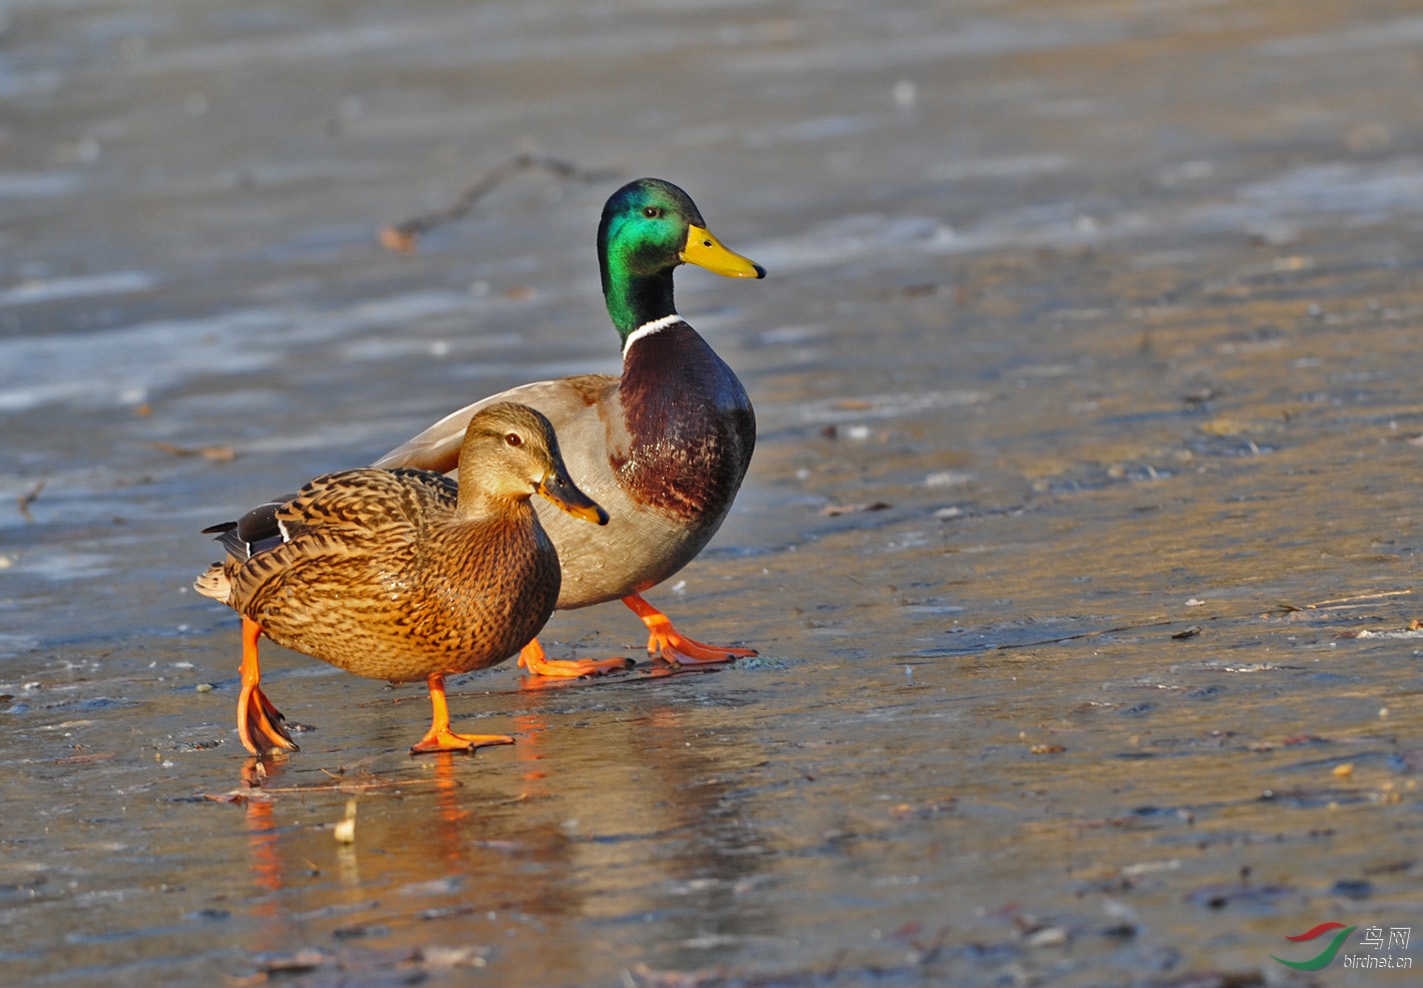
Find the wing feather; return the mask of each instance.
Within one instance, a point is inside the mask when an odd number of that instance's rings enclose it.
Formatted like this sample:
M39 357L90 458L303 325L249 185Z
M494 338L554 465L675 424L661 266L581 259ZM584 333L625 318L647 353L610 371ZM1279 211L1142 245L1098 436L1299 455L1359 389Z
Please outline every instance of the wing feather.
M619 379L611 375L587 374L551 381L535 382L517 387L468 405L446 416L419 434L379 458L372 466L379 468L409 467L441 473L452 473L457 469L460 450L468 423L479 410L496 402L511 401L529 405L547 416L557 432L565 423L584 410L602 400L617 387Z

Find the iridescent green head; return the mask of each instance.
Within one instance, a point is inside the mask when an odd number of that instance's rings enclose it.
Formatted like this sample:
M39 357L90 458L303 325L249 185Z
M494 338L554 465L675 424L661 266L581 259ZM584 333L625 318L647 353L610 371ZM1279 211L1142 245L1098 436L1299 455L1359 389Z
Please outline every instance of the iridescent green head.
M708 231L699 211L685 191L661 179L645 178L627 184L612 195L605 206L598 232L598 247L605 300L613 322L623 340L639 326L674 313L672 271L680 263L692 263L728 277L765 277L765 269L726 248Z

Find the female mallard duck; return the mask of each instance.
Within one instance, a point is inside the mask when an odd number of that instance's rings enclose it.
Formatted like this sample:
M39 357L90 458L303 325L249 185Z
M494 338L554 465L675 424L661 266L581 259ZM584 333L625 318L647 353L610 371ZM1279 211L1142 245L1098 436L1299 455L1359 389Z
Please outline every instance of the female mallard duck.
M362 676L399 682L426 679L433 704L433 725L411 752L470 750L484 745L513 743L507 736L458 735L450 730L444 676L492 666L510 657L539 631L554 609L561 583L557 554L529 502L536 491L573 517L605 525L608 515L569 479L552 425L541 413L509 401L486 406L469 420L458 455L458 484L440 474L418 470L365 468L329 474L311 481L297 494L257 507L238 521L212 526L229 555L196 578L198 591L228 604L243 615L242 687L237 718L241 741L254 754L297 747L282 725L282 716L261 690L257 646L259 635Z
M564 577L557 607L567 610L621 598L650 629L648 651L674 664L723 661L756 654L755 650L707 645L683 636L640 594L680 570L707 544L722 523L748 467L756 437L753 408L739 380L699 334L675 312L672 270L685 261L728 277L765 277L764 268L720 245L685 192L668 182L646 177L616 191L605 205L597 237L605 303L622 343L623 375L584 375L520 386L460 409L376 461L378 467L415 467L445 473L454 468L460 436L471 416L494 401L514 400L538 409L550 419L562 440L572 478L610 512L611 523L603 530L571 524L556 513L540 508L540 516L557 549ZM624 660L549 661L535 638L522 650L519 663L540 676L573 676L623 667Z

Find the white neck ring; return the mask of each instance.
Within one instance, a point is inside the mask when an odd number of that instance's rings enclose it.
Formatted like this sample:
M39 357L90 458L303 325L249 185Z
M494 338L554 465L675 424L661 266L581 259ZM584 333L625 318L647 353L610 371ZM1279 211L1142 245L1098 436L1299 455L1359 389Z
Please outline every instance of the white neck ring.
M652 335L670 326L680 323L682 319L680 315L674 313L643 324L630 333L623 347L623 354L627 352L636 341Z

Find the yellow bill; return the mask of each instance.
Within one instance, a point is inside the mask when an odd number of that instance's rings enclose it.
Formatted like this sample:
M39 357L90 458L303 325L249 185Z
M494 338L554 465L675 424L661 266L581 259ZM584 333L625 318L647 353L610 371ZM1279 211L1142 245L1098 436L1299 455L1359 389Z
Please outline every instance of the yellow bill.
M699 266L720 275L737 278L765 278L765 269L749 259L726 248L705 228L691 224L685 246L679 255L682 261Z

